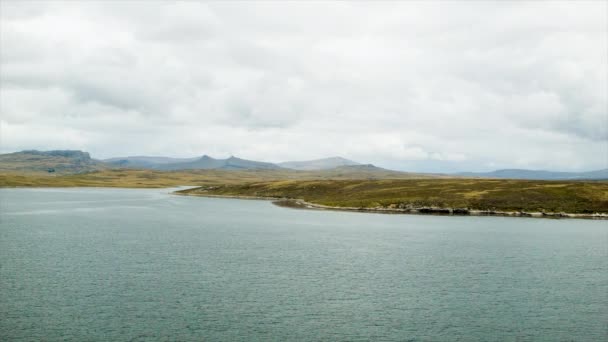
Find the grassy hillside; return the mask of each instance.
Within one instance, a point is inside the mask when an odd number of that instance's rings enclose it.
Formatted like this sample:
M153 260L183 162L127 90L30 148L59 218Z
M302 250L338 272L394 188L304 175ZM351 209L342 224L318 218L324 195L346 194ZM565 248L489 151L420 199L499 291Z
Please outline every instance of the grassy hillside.
M184 191L186 194L275 197L304 199L309 202L336 207L387 208L428 207L457 208L504 211L536 211L582 213L608 213L608 182L546 181L511 180L457 179L419 179L415 180L343 180L259 182L246 184L235 184L216 187L206 187Z
M434 176L388 171L381 171L347 167L323 171L267 170L199 170L177 171L138 170L130 169L108 170L76 174L61 174L42 172L35 173L29 172L8 172L0 173L0 187L30 186L59 187L91 186L106 187L166 187L180 185L208 185L231 184L267 181L286 180L356 179L413 178L428 178Z
M86 186L109 187L167 187L183 185L201 186L184 192L194 195L218 195L272 197L304 199L309 202L336 207L390 208L433 207L505 211L536 211L582 213L608 213L608 181L546 181L452 178L385 171L359 166L320 171L272 170L244 170L236 171L214 170L172 171L138 170L127 169L117 170L106 170L76 174L0 172L0 187L28 186L45 187L67 187Z

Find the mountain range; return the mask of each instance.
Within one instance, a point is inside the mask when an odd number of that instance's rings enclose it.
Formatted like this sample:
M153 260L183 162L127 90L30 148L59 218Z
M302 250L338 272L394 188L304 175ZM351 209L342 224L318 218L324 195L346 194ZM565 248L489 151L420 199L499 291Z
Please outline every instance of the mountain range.
M322 170L331 169L342 166L354 166L362 164L340 157L331 157L327 158L305 161L293 161L278 163L280 167L298 170Z
M175 158L159 156L134 156L97 160L90 157L89 153L76 150L62 150L48 151L27 150L19 152L0 154L0 172L42 172L68 174L88 172L109 169L147 169L163 171L186 170L246 170L307 171L313 172L323 171L325 175L334 175L342 177L349 174L363 174L370 178L380 174L383 178L400 177L406 174L415 175L411 173L384 169L370 164L363 164L340 157L334 157L304 161L293 161L278 163L272 163L242 159L234 156L224 159L218 159L205 155L201 157L185 158ZM608 179L608 169L585 172L559 172L540 170L512 169L505 169L489 172L463 172L449 175L427 174L418 174L432 177L439 176L517 179L544 180L591 180Z
M211 169L234 170L266 170L287 169L313 171L314 170L328 170L343 166L353 166L362 164L340 157L335 157L306 161L294 161L279 163L270 163L243 159L232 156L225 159L218 159L205 155L199 158L178 158L137 156L133 157L111 158L102 161L114 166L129 168L145 168L159 170Z
M456 174L460 176L470 177L491 178L517 179L540 180L570 180L585 179L589 180L594 179L608 179L608 169L583 172L560 172L541 170L511 169L503 169L490 172L464 172Z
M191 158L181 158L161 157L139 156L129 156L131 157L119 158L111 158L103 160L103 162L113 165L121 167L138 168L153 168L158 165L163 165L181 163L189 162L194 161L198 159L197 157Z

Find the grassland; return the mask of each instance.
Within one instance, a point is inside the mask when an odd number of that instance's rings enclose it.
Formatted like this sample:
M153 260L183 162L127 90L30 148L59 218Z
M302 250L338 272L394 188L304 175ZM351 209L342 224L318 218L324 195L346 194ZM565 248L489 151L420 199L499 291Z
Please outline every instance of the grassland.
M208 196L242 196L274 198L300 199L310 204L339 208L355 208L403 211L419 208L443 208L511 212L538 212L586 214L599 213L608 214L608 181L541 181L458 178L400 173L383 173L362 170L297 171L275 170L250 170L236 171L214 170L166 171L122 169L73 174L25 173L0 172L0 187L107 187L152 188L170 187L183 185L198 186L194 189L185 190L181 194Z
M608 182L504 180L488 179L461 179L352 180L325 180L256 182L243 184L228 184L220 186L209 186L183 191L183 194L210 196L243 196L300 199L313 204L341 208L393 209L424 208L463 208L487 211L518 212L560 212L581 214L608 213Z
M62 175L57 175L41 173L0 173L0 187L113 187L136 188L158 188L185 185L192 185L197 186L219 184L228 184L276 179L271 174L263 173L233 171L235 172L217 171L182 171L168 172L149 170L106 170L96 172Z
M116 169L104 170L82 173L68 174L41 172L0 172L0 187L118 187L141 188L167 187L181 185L190 185L199 186L208 185L239 184L255 182L285 180L316 180L339 179L387 179L438 178L443 176L399 172L387 170L360 168L339 168L330 170L318 171L272 170L194 170L172 171L143 170L129 169Z

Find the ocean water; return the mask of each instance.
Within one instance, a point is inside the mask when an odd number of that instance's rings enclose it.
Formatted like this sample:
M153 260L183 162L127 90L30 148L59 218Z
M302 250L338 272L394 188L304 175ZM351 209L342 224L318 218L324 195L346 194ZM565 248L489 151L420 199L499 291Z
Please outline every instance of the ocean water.
M608 225L606 221L484 217L457 217L379 214L300 210L277 207L266 201L187 197L171 195L168 190L92 189L0 189L0 341L320 341L608 341Z

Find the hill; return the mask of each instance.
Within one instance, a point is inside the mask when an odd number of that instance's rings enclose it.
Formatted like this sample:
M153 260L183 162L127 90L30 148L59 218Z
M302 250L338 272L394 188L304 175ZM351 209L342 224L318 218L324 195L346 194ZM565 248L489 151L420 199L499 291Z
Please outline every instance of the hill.
M103 160L103 162L113 166L124 168L154 168L160 165L190 162L195 160L198 158L173 158L169 157L147 156L130 156L128 157L124 157L112 158Z
M263 170L280 169L281 167L271 163L262 162L243 159L232 156L225 159L216 159L206 155L200 157L188 158L153 157L143 156L137 156L121 158L110 158L103 161L113 167L120 168L147 169L171 171L178 170L204 170L211 169L234 170L242 170L246 169L257 170Z
M297 180L247 183L190 189L180 192L188 195L217 196L242 196L276 198L301 199L310 203L337 208L405 211L414 209L420 212L452 213L454 212L469 213L473 210L483 210L490 214L494 211L509 212L538 212L590 214L597 213L608 213L608 182L511 180L461 179L343 180Z
M48 151L26 150L24 151L0 155L0 172L33 172L56 173L64 174L88 172L108 168L105 164L90 157L89 153L76 150L58 150Z
M478 173L472 172L468 172L458 173L457 175L468 177L499 178L510 179L550 180L597 180L608 179L608 169L584 172L560 172L540 170L512 169L503 169L490 172L482 172Z
M366 179L370 180L375 179L401 179L424 178L445 178L450 176L438 174L415 173L390 170L378 167L371 164L361 164L357 165L349 165L336 167L331 169L307 171L308 173L322 175L324 179Z
M360 163L356 162L340 157L331 157L327 158L305 161L293 161L278 163L278 165L282 167L287 168L298 170L324 170L331 169L343 166L350 166L361 165Z
M104 159L103 161L92 159L87 152L75 150L60 150L48 151L27 150L19 152L0 154L0 172L43 172L64 174L88 172L106 169L144 169L166 171L191 170L283 170L287 180L293 177L300 179L302 175L286 171L310 172L305 176L309 179L396 179L419 178L444 178L463 177L507 179L552 180L603 180L608 179L608 169L585 172L559 172L540 170L512 169L506 169L489 172L464 172L453 174L439 174L417 173L390 170L378 167L371 164L362 164L340 157L335 157L304 161L297 161L285 162L276 164L238 158L233 156L225 159L218 159L205 155L201 157L187 158L175 158L160 156L134 156Z
M326 180L330 179L341 180L414 179L423 179L436 178L440 176L392 171L369 166L363 165L359 166L346 166L329 170L311 171L302 171L287 169L206 169L176 170L122 169L107 169L85 173L66 174L19 172L0 172L0 187L28 186L51 187L95 186L102 187L165 187L181 185L201 186L284 180Z
M232 156L226 159L216 159L206 155L198 159L192 161L175 163L163 164L158 165L153 168L160 170L179 170L202 169L240 170L272 170L281 169L281 167L271 163L248 160L239 158Z

